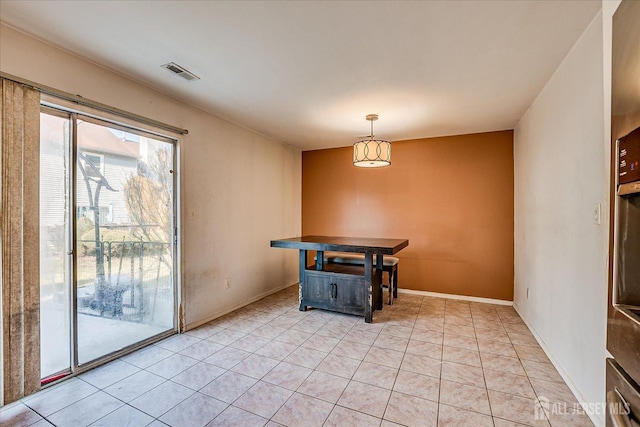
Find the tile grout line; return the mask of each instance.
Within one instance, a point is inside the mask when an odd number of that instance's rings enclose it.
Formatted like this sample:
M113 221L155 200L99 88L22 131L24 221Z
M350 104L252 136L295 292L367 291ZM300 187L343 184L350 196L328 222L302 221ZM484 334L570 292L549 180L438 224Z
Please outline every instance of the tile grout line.
M173 336L115 360L123 362L138 371L127 375L110 385L97 387L82 378L77 378L97 390L77 401L57 410L52 415L100 391L119 402L119 406L93 422L98 422L124 407L129 407L151 417L155 421L160 422L160 418L187 400L199 394L223 403L224 407L209 423L217 418L230 407L238 408L234 403L260 382L282 388L291 392L290 396L280 405L269 419L271 422L276 415L297 393L330 404L331 408L321 423L326 424L334 410L339 407L368 416L372 415L339 404L351 382L375 386L355 378L368 356L370 363L382 366L377 357L370 357L377 349L397 352L396 347L388 348L395 339L406 341L398 367L392 367L395 376L390 387L384 410L380 418L375 417L381 422L385 420L392 396L396 393L420 399L424 398L413 394L395 391L402 365L407 357L415 354L407 352L415 331L424 331L438 335L433 336L428 334L415 341L432 345L435 338L439 335L439 358L434 358L424 352L430 351L430 347L421 347L422 353L415 355L437 360L440 368L438 374L438 391L436 403L435 421L437 425L440 415L440 405L446 406L482 415L488 415L472 410L442 403L442 390L445 338L447 334L464 338L462 341L447 342L449 348L477 352L485 390L494 427L497 419L505 419L494 415L494 409L490 399L486 373L490 369L481 355L505 357L500 346L490 347L494 352L481 352L477 329L491 330L488 319L483 314L485 310L474 310L475 303L444 300L442 304L430 304L431 299L422 296L419 300L412 298L407 298L406 312L395 308L378 313L377 319L380 326L368 330L366 326L360 327L359 321L350 321L350 316L343 317L339 314L313 310L301 316L296 310L288 307L293 299L293 292L286 291L275 298L270 296L239 309L220 318L201 326L212 329L212 334L181 334ZM137 408L106 391L107 388L126 380L142 372L157 375L163 379L161 383L130 400L133 401L168 382L184 387L191 393L157 417ZM200 391L227 373L243 374L231 370L251 356L263 357L272 361L275 365L259 378L249 377L256 382L231 403L221 401L215 397ZM358 362L350 377L339 377L346 380L346 385L334 403L298 390L316 372L333 375L317 369L330 356L345 357ZM539 403L540 393L533 387L532 378L524 366L523 361L537 361L537 354L532 353L532 357L525 359L514 349L516 345L513 340L517 338L520 343L525 339L524 332L520 328L521 319L513 317L510 312L492 307L488 313L495 314L502 330L506 333L509 343L524 374L518 377L527 377L527 384L533 391L534 401ZM262 380L284 362L301 369L309 370L309 374L293 389ZM206 384L196 389L174 381L179 375L201 364L206 364L222 370L222 374L216 376ZM167 378L148 369L174 356L185 357L194 363ZM246 356L226 368L204 361L208 358L226 349L247 352ZM327 351L303 345L314 339L331 336L331 330L325 332L327 336L316 334L329 325L335 327L337 343ZM144 368L125 359L129 356L142 353L154 347L169 352L162 357L147 366L141 359L140 363ZM270 343L278 343L291 345L293 349L280 359L261 355L256 352ZM353 358L349 356L332 353L343 343L366 346L367 350L362 358ZM216 344L222 347L205 357L190 355L198 353L181 353L200 343ZM317 351L324 353L317 363L315 358L309 359L314 362L306 365L297 363L307 363L304 357L293 363L287 359L300 350ZM259 329L269 325L279 319L287 326L278 326L284 330L273 337L265 337L254 333ZM263 338L267 343L249 351L241 342L237 348L232 345L238 341L251 336ZM454 331L458 328L466 328L464 319L469 319L474 333L475 350L470 350L466 342L471 338L464 334L460 336ZM183 336L194 340L184 347L172 345L167 349L158 344ZM213 336L225 332L243 335L225 344L210 340ZM294 342L280 341L276 338L288 332L295 332L291 338ZM482 341L504 343L493 335L484 333ZM359 333L372 334L365 340L354 340L352 335ZM50 421L23 401L23 405L48 422ZM498 391L515 397L529 399L523 395ZM255 319L262 314L269 320L264 323ZM381 337L391 337L391 340L376 344ZM474 366L470 360L464 359L463 366ZM435 323L442 326L430 328L428 323ZM313 322L311 327L303 326L305 321ZM539 348L525 343L518 344L526 347ZM314 332L310 332L317 324L322 324ZM301 340L294 339L296 334L305 338ZM545 411L545 421L550 422L548 415ZM258 414L239 408L244 411L262 417ZM513 375L508 371L497 371L506 374ZM448 362L456 364L461 361ZM514 339L511 334L517 334ZM313 368L308 367L313 364Z

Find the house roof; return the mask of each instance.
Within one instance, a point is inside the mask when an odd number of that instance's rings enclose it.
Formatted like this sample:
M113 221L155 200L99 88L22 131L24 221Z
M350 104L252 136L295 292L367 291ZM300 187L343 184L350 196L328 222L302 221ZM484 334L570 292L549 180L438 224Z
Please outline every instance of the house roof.
M79 148L84 151L99 153L111 154L128 157L137 158L140 156L139 143L125 140L116 136L106 127L87 122L79 122L78 127L78 134Z
M118 137L106 127L87 122L80 121L78 128L78 137L79 148L84 151L122 156L136 159L140 157L140 152L139 143L125 140ZM41 139L49 141L57 141L64 136L63 122L59 117L46 114L41 117L41 122L40 133Z

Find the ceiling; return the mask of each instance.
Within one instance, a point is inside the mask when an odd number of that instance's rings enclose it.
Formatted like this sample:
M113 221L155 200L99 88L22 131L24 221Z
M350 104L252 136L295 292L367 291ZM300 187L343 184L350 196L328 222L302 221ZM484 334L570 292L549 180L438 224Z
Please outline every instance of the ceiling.
M377 112L376 137L398 140L508 129L512 130L601 7L601 1L353 1L4 1L0 1L0 21L214 114L304 150L351 145L358 136L370 133L366 115ZM171 60L202 78L191 83L160 67Z

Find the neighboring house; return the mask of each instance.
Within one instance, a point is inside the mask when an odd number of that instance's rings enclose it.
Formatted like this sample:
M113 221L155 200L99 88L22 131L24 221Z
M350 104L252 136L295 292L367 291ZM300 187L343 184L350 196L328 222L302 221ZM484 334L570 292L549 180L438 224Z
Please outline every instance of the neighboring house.
M100 193L99 204L102 225L131 225L124 197L123 191L127 181L137 174L137 166L140 155L140 138L136 135L129 134L121 131L113 131L106 127L88 122L81 122L78 126L78 151L85 155L86 160L78 160L83 163L85 174L94 179L99 179L96 173L85 162L90 161L106 179L108 183L115 191L110 191L103 187ZM84 177L79 174L76 180L78 188L76 207L78 217L86 216L92 219L93 214L89 210L90 206L89 197L85 184ZM95 201L95 192L96 184L92 183L92 195Z
M90 178L92 195L95 199L96 182L100 175L85 163L90 161L115 191L110 191L103 187L100 192L99 201L101 226L131 226L123 192L126 182L137 173L140 154L141 137L88 122L80 122L78 128L78 147L85 159L77 158ZM65 137L65 120L54 116L43 114L41 129L41 193L49 202L41 204L40 212L42 225L48 228L55 228L64 224L64 217L67 211L64 207L65 196L57 183L66 176L65 165L69 153L64 153L62 141ZM77 217L87 217L93 220L93 214L90 209L89 197L83 174L76 168L77 174L76 181L78 189L76 204Z

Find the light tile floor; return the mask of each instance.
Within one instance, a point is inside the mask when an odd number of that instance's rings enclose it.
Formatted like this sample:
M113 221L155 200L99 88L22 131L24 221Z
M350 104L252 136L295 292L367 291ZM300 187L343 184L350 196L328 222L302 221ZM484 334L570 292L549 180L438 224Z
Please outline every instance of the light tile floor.
M0 409L0 425L5 426L172 426L385 426L547 426L593 426L586 414L568 413L578 403L516 312L510 307L401 294L394 305L375 312L373 324L366 324L362 318L318 310L298 311L297 302L298 291L296 285L186 333L172 337Z

